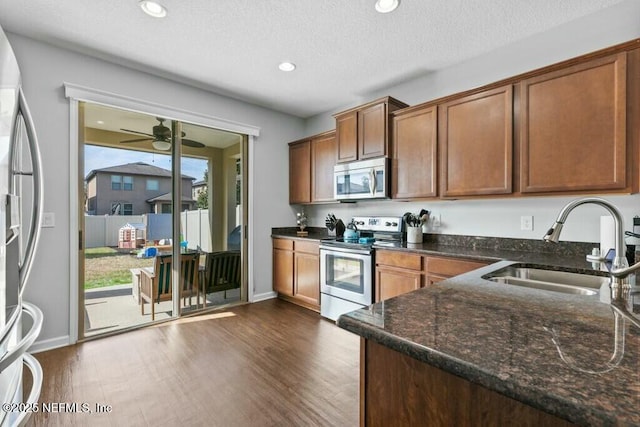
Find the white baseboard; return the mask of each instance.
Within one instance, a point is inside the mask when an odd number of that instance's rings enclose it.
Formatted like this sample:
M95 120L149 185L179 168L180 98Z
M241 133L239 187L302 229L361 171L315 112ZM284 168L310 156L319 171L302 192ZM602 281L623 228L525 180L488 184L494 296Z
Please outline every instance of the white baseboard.
M268 292L259 294L254 294L251 302L254 303L267 300L272 299L277 297L277 293L273 291Z
M71 345L70 336L61 336L63 337L58 337L40 341L36 341L28 350L29 353L36 353L66 346Z

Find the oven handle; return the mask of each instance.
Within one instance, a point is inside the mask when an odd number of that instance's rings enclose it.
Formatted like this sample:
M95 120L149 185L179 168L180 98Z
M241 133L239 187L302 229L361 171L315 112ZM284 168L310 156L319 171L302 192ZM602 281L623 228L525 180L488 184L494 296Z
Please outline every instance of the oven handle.
M319 247L321 254L334 253L342 255L344 254L349 255L355 255L359 258L372 256L372 251L367 249L344 248L340 247L332 246L323 246L322 243Z

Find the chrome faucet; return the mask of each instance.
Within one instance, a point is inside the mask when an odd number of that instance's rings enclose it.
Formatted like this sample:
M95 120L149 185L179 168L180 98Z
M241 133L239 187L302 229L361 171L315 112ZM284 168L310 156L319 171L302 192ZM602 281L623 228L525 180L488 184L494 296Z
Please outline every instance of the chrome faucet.
M610 271L611 279L612 302L625 302L629 301L630 290L630 283L627 276L640 268L640 262L637 263L630 267L625 256L624 232L623 219L621 214L616 207L606 200L594 197L589 197L575 200L563 207L552 227L547 232L543 239L548 242L557 243L563 226L570 212L578 206L585 204L595 204L603 207L610 213L614 220L616 237L614 246L615 254Z

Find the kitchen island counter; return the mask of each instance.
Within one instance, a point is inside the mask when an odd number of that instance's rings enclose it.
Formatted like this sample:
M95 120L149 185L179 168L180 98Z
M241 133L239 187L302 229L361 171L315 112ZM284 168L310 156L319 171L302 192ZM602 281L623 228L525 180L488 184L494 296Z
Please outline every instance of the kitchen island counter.
M614 313L608 304L600 302L600 296L578 296L523 288L485 281L480 276L512 262L500 262L450 279L428 288L423 288L341 316L337 325L362 337L364 343L369 341L539 410L578 425L640 425L640 330Z

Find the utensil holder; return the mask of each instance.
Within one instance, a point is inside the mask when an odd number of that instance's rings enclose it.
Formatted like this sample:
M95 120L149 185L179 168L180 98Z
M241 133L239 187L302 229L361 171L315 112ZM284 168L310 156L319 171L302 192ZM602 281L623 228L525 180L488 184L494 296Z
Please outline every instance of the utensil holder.
M407 243L422 243L423 239L422 227L414 227L408 226L407 229Z

